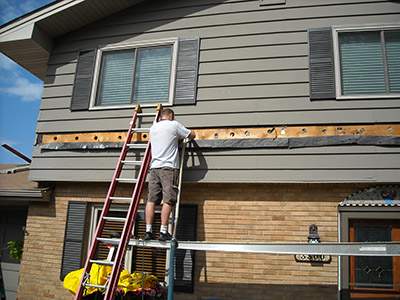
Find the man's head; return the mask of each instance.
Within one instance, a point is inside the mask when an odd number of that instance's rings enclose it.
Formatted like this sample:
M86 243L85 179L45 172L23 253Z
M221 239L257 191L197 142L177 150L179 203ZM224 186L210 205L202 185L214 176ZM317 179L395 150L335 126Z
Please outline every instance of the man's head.
M171 109L167 108L163 110L161 114L161 119L168 120L172 120L170 121L174 120L174 111Z

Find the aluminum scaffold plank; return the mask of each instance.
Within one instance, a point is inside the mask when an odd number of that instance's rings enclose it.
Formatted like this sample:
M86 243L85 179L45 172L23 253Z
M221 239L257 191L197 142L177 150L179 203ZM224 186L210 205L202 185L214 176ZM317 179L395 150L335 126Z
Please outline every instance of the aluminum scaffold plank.
M176 249L206 251L233 252L248 253L283 254L333 255L336 256L400 256L400 242L365 243L320 243L316 244L306 243L240 243L218 242L190 241L177 241L177 245ZM139 240L130 240L128 246L135 246L170 249L171 242L146 241Z

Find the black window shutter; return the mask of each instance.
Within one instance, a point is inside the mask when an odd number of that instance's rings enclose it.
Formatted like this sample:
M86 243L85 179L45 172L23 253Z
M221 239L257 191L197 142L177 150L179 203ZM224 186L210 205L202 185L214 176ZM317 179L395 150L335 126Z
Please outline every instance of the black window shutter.
M194 287L194 274L195 252L194 250L177 249L175 253L175 264L174 291L188 293L193 293ZM197 205L182 205L180 208L179 218L176 236L178 241L196 241L197 221Z
M196 103L197 81L199 58L199 54L200 38L191 38L189 39L180 39L179 44L177 66L175 88L174 105L183 105L194 104Z
M308 31L309 37L309 63L310 85L310 100L323 99L336 99L335 88L335 79L334 66L333 49L332 32L331 28L319 28L317 29L311 29Z
M71 111L88 110L89 106L92 84L93 80L94 68L96 56L96 49L90 49L88 50L81 50L78 57L73 90L72 95L71 108L70 106Z
M71 272L77 270L81 268L83 250L84 244L84 240L86 228L87 206L87 202L69 201L68 208L65 232L64 244L62 262L60 275L60 279L63 280L66 275Z

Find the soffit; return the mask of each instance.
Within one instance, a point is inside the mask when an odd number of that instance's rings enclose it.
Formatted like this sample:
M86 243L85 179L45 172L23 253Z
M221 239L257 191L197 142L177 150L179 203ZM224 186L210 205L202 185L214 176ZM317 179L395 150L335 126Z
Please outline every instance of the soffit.
M117 12L144 1L144 0L65 0L54 2L46 6L18 18L0 27L0 51L17 63L42 80L44 80L47 63L52 47L54 39Z

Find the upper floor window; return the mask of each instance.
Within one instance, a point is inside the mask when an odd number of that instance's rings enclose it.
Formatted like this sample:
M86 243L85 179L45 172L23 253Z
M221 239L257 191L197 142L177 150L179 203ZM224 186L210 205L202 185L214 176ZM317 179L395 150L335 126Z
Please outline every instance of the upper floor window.
M400 93L400 30L376 30L372 31L338 32L338 36L340 65L340 75L341 95L345 96L350 95L389 95L395 93Z
M399 97L400 93L400 25L387 25L383 26L343 27L332 27L309 29L309 63L310 85L310 99L314 100L325 99L357 99Z
M144 106L155 106L159 103L166 105L192 105L196 103L200 40L199 38L169 38L159 40L130 44L115 44L97 48L82 49L78 52L78 56L70 107L71 111L79 111L93 109L129 108L137 104Z
M109 47L101 49L98 54L97 77L97 84L95 96L92 100L92 107L98 106L102 107L107 106L124 106L128 105L160 103L167 104L172 102L174 71L176 59L174 54L175 42L170 41L164 44L154 45L148 44L122 49L113 47Z

